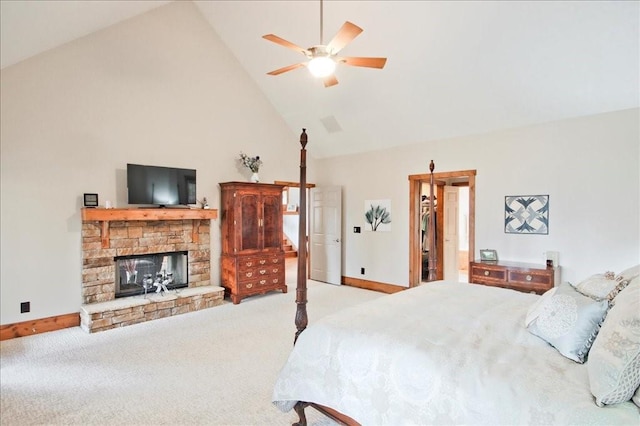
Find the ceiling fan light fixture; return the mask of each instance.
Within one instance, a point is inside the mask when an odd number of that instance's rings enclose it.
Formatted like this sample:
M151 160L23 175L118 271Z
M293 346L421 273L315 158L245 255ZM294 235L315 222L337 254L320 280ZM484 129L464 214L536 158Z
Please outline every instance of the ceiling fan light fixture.
M304 55L308 58L308 62L303 62L283 67L267 73L274 76L306 66L314 77L323 79L325 88L334 86L339 83L334 74L335 69L338 63L356 67L376 68L381 69L385 66L386 58L378 57L345 57L337 56L341 50L361 33L363 29L348 21L344 23L338 32L328 44L324 44L323 37L323 1L320 0L320 44L306 49L299 46L273 34L265 34L263 38Z
M317 56L310 60L307 66L311 74L315 77L320 78L324 78L329 76L333 74L335 70L336 66L336 62L331 58L327 56Z

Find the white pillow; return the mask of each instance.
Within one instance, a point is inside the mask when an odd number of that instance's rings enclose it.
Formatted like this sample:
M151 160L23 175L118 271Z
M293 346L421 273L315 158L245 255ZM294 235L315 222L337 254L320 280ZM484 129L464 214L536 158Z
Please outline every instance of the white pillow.
M615 305L611 308L591 349L587 366L591 392L596 397L596 404L600 406L628 401L640 385L640 279L634 279L627 287L618 294Z
M616 278L619 279L624 279L631 280L636 277L640 276L640 264L639 264L632 267L626 269L618 274Z
M581 293L587 296L600 300L604 300L619 282L611 271L603 274L594 274L587 278L576 284L570 284Z
M610 307L614 305L616 302L616 296L634 280L623 279L621 279L613 290L607 295L606 300L608 300ZM637 277L633 279L636 280L640 279L639 277Z
M606 300L599 301L582 295L566 282L557 287L554 293L544 299L533 311L537 311L537 316L527 327L528 331L541 338L554 347L564 356L580 363L584 362L608 309L608 304Z
M555 293L558 287L554 287L545 292L529 309L525 318L525 327L528 327L530 323L538 317L542 311L541 308L545 301L551 298Z

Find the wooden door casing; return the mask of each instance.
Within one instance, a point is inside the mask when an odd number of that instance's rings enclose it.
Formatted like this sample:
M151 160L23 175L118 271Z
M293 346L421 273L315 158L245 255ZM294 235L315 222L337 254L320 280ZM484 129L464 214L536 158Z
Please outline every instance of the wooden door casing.
M423 174L409 175L409 244L409 287L414 287L420 284L421 280L422 262L422 254L420 236L420 208L421 182L429 180L430 176L427 172ZM475 190L476 170L460 170L462 171L444 172L434 172L434 179L461 178L467 178L469 189L469 214L468 218L469 254L470 259L475 249ZM436 247L439 257L436 263L438 266L443 252ZM438 223L440 227L442 222L442 218L438 217Z

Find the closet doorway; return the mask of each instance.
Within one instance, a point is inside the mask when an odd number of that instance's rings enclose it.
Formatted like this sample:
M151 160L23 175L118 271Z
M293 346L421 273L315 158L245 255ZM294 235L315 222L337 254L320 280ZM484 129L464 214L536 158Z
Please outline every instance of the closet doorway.
M466 281L466 277L457 275L455 271L462 269L468 271L469 263L473 258L475 250L475 170L458 171L433 173L436 205L440 204L440 208L436 208L436 279L443 279L445 275L445 264L449 269L447 279L457 281ZM410 189L410 226L409 235L410 269L409 286L414 287L426 280L425 265L426 257L424 252L423 215L425 206L423 202L429 199L429 188L430 174L409 175ZM460 233L466 233L468 237L463 239L463 243L459 244L452 238L458 238ZM459 209L468 210L465 214L459 214ZM423 201L423 195L428 196ZM466 240L467 247L463 247Z

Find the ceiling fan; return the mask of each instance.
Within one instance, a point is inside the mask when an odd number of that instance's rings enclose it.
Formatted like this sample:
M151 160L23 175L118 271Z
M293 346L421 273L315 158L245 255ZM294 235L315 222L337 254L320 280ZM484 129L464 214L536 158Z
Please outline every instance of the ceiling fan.
M325 88L337 85L338 81L334 74L337 63L341 63L352 66L382 69L386 63L387 58L371 57L344 57L336 55L364 30L351 22L346 21L331 41L325 45L323 41L323 1L320 0L320 44L306 49L299 46L273 34L264 35L263 38L305 55L309 60L305 62L290 65L267 73L274 76L306 66L314 77L323 78Z

